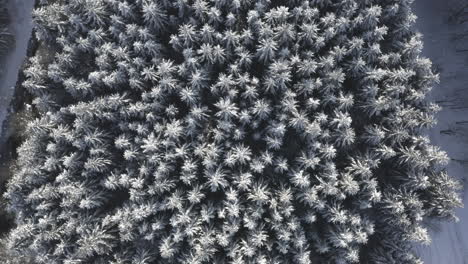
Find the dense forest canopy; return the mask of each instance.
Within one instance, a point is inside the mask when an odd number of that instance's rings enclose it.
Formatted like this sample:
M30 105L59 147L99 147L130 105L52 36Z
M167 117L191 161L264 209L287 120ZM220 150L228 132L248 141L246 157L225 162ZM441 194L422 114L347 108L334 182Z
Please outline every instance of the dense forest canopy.
M413 242L429 243L430 239L422 222L428 218L455 219L453 209L462 205L457 193L459 183L446 174L447 155L429 142L423 131L435 123L434 114L440 108L424 98L438 78L431 70L431 62L421 56L421 35L414 32L412 26L416 18L411 12L411 0L313 0L309 1L245 0L71 0L61 1L41 0L34 12L35 38L49 47L48 53L38 53L29 59L24 86L33 96L38 118L29 124L26 139L18 150L17 168L6 193L12 211L16 213L17 226L8 237L8 248L19 255L32 255L37 263L300 263L422 263L412 252Z

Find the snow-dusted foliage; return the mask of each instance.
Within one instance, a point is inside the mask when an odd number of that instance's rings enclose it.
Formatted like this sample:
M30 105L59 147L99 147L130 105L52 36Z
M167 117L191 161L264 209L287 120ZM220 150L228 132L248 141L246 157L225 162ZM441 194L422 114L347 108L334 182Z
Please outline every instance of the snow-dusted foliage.
M40 54L31 58L23 86L35 96L34 104L41 116L28 126L28 137L19 149L18 168L5 193L16 216L17 226L9 235L8 247L22 255L33 254L37 263L300 263L422 263L412 253L412 242L431 242L422 223L427 217L454 218L453 209L461 205L457 192L458 184L443 170L449 158L422 134L422 129L432 126L438 106L423 99L438 77L432 73L430 60L420 57L421 36L411 31L415 18L410 9L411 0L315 0L308 1L237 0L71 0L43 2L34 12L37 39L56 52L53 57Z

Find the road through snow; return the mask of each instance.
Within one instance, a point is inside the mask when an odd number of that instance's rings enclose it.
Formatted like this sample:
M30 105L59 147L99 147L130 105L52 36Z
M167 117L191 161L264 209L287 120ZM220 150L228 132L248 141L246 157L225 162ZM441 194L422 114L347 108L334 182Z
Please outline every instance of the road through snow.
M34 4L34 0L10 0L8 9L11 17L11 29L15 36L16 43L14 48L7 58L4 65L6 65L5 73L0 80L0 125L2 125L8 113L9 106L13 95L18 76L18 72L26 56L29 39L30 39L32 30L32 19L31 15Z
M430 58L435 66L440 72L440 85L436 85L428 98L437 102L443 109L437 116L438 124L428 132L432 143L439 146L446 151L452 160L448 168L448 173L463 180L465 189L467 191L468 166L468 52L462 53L456 51L458 43L451 39L454 33L463 29L459 26L450 25L447 21L449 7L452 2L440 0L416 0L413 6L413 11L418 17L416 27L423 35L424 46L423 56ZM457 209L457 215L460 219L459 223L448 222L433 226L431 232L432 242L430 246L417 248L418 253L423 259L425 264L468 264L468 208ZM465 190L463 196L464 203L468 206L468 196ZM464 48L468 48L466 40Z

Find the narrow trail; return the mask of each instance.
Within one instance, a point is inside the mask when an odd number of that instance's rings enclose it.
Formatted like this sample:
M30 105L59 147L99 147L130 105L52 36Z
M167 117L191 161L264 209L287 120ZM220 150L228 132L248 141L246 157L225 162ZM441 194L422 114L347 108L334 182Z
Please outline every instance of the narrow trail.
M26 58L27 49L32 30L32 18L31 16L34 4L34 0L10 0L9 5L9 10L11 18L11 27L15 37L16 43L14 48L7 58L5 62L6 67L4 76L0 80L0 128L3 123L8 113L10 102L14 93L14 88L17 81L19 69Z
M452 160L448 168L448 173L464 181L464 190L468 189L468 52L457 52L460 43L455 42L452 37L454 33L461 30L460 26L449 24L447 18L450 1L432 0L416 0L413 6L413 11L418 16L416 27L423 35L424 46L423 56L431 59L440 76L440 84L435 86L430 94L429 99L437 102L443 109L437 116L438 124L428 133L433 144L439 146L446 151ZM426 247L418 246L417 251L426 264L468 264L468 208L457 209L457 215L460 219L459 223L449 222L431 225L432 244ZM468 206L468 192L464 191L463 196L464 203Z

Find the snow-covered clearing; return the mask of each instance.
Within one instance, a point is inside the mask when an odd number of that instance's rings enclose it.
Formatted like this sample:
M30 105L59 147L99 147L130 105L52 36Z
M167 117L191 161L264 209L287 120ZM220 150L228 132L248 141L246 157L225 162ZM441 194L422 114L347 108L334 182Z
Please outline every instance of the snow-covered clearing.
M438 0L416 0L413 9L418 18L416 28L424 35L423 39L424 43L423 55L431 59L434 65L440 72L440 85L435 86L429 98L437 102L444 108L437 117L439 123L429 133L432 142L447 152L452 159L448 169L449 174L463 179L465 190L468 185L468 74L468 52L456 52L464 45L468 50L468 42L457 42L452 39L453 34L462 30L461 26L447 23L448 10L454 2ZM468 207L457 210L457 215L461 220L457 223L450 222L433 226L431 232L433 243L427 247L419 247L418 252L426 264L468 264ZM468 196L466 190L463 195L464 204L468 204Z
M3 124L6 117L11 100L14 92L14 88L17 81L18 73L21 65L26 57L26 54L29 40L31 35L32 27L32 22L31 15L34 4L34 0L9 0L9 10L12 22L11 27L16 39L16 43L14 48L11 53L7 58L5 62L6 67L4 76L0 81L0 125Z

